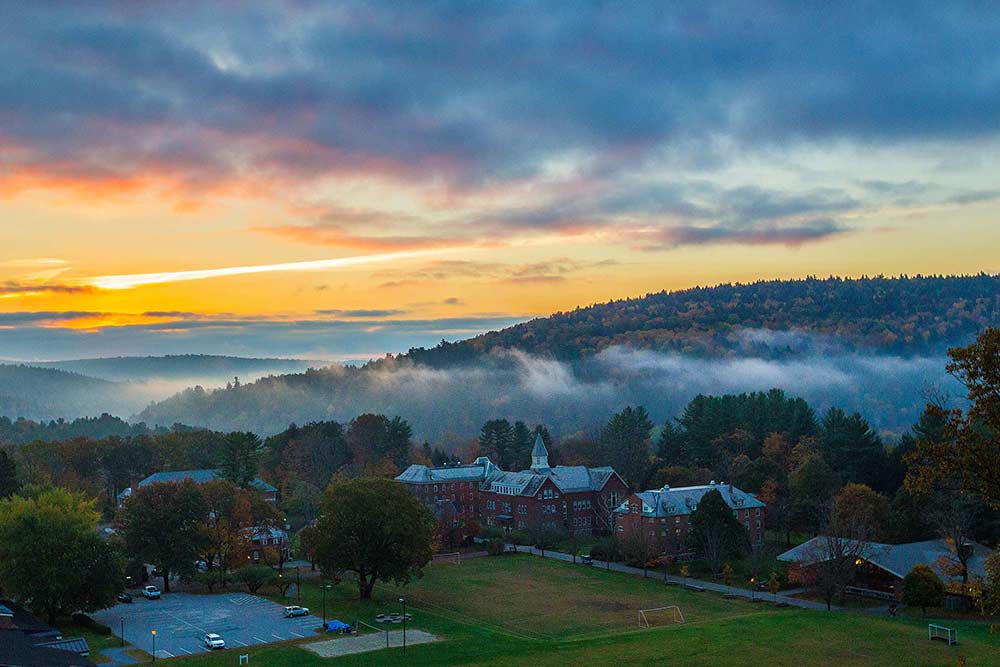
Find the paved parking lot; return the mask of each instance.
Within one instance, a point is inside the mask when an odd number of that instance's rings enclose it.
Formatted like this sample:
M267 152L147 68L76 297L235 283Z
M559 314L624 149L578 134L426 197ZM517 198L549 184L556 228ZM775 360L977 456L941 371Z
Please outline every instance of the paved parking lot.
M241 593L229 593L213 595L197 595L186 593L163 594L162 599L151 601L137 596L132 604L122 604L94 613L93 617L112 628L116 634L121 633L121 619L124 618L125 640L150 653L154 652L151 630L156 629L156 658L162 658L189 655L208 651L203 644L203 636L207 633L218 633L225 641L228 649L315 636L322 623L321 619L313 615L288 619L283 617L283 606L264 598Z

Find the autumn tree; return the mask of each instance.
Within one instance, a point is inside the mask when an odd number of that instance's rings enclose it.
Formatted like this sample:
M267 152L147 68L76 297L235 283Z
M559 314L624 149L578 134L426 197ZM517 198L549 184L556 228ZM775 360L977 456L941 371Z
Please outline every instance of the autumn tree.
M317 561L325 574L332 575L346 570L356 573L360 599L370 599L376 581L391 581L403 586L414 576L419 576L432 556L436 522L432 513L399 482L381 478L358 478L353 480L333 483L326 492L316 530Z
M970 406L966 412L933 404L926 408L931 418L944 424L938 433L931 433L931 439L919 443L917 450L907 459L910 466L906 480L907 487L916 492L925 492L934 488L943 480L956 479L962 490L980 497L994 509L1000 509L1000 328L987 328L970 346L949 349L950 362L946 370L965 386Z
M207 507L199 486L190 479L174 483L155 483L136 489L121 510L119 518L127 549L130 554L154 565L162 574L164 592L170 592L170 574L187 575L193 572L195 562L203 545L204 536L202 523L207 513Z
M81 494L55 489L32 489L24 496L15 495L0 501L0 589L46 615L50 624L54 624L59 614L80 611L92 611L110 606L124 585L123 560L118 552L97 533L98 514L94 509L94 503Z
M876 541L881 539L888 519L889 505L885 497L863 484L849 483L842 488L834 499L832 529L839 534L865 540Z
M5 450L0 449L0 499L6 498L17 492L20 487L15 461L9 456Z
M819 456L815 455L808 458L795 469L790 478L790 521L792 526L797 529L817 534L830 502L840 485L839 475Z
M903 591L902 600L907 606L920 607L924 616L928 607L936 607L942 604L945 594L945 587L939 576L927 565L917 563L903 579Z

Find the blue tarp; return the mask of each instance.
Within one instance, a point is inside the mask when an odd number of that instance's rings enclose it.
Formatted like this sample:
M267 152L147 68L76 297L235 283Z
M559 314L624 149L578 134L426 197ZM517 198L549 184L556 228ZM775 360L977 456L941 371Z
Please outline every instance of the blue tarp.
M335 619L327 622L326 621L325 628L326 631L343 631L344 629L348 629L352 626Z

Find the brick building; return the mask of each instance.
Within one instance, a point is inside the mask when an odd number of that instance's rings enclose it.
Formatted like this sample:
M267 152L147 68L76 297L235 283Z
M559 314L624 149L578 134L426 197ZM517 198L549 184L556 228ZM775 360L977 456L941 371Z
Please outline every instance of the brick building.
M690 516L703 496L710 491L717 490L734 513L735 518L745 527L751 544L761 545L764 538L764 504L753 495L728 484L712 482L707 485L672 488L666 485L661 489L644 491L630 495L627 500L614 510L616 534L623 539L643 534L659 546L661 553L676 555L686 553L690 528L689 523Z
M543 526L551 529L590 533L610 529L613 509L627 496L627 484L611 467L588 468L584 466L549 466L548 454L541 437L537 435L532 452L532 464L529 470L514 472L502 471L486 457L479 457L472 464L437 468L413 464L396 479L406 484L414 494L432 509L437 509L443 501L454 505L454 511L446 513L437 512L440 517L445 516L452 525L441 528L454 528L454 522L475 522L509 531L522 530Z

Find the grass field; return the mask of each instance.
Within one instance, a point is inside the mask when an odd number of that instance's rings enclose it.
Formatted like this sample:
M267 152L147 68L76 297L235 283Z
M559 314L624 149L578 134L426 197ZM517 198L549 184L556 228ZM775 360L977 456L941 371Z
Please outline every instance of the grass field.
M405 660L398 649L325 660L292 644L250 650L252 665L285 666L410 664L414 665L529 665L539 667L572 664L629 666L655 664L719 666L785 665L890 666L902 665L955 666L964 655L968 665L1000 665L1000 636L990 636L988 622L947 621L959 630L960 647L949 647L926 640L926 620L784 609L684 589L604 570L523 555L465 560L459 565L436 565L427 569L425 577L400 590L388 585L377 585L374 602L358 603L352 581L335 585L327 594L328 617L351 622L357 617L370 622L375 613L399 611L398 597L404 594L413 617L412 626L442 636L442 642L408 648ZM636 626L638 608L679 604L688 623L641 630ZM172 661L184 667L219 666L234 663L232 652ZM302 603L317 613L322 612L322 593L316 582L303 585Z

